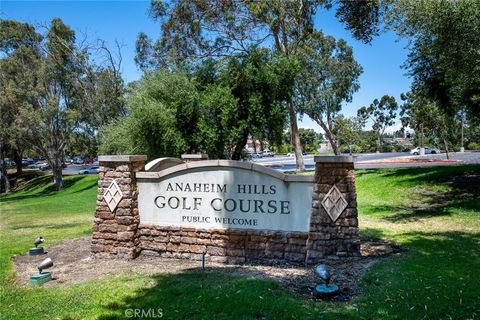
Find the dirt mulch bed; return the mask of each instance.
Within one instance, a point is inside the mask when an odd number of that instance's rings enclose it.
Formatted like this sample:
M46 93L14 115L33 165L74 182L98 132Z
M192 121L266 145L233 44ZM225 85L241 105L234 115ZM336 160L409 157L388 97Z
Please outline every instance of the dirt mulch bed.
M36 267L38 263L47 257L51 257L55 266L51 269L54 280L43 285L49 287L98 279L109 276L115 276L133 273L147 275L176 273L195 270L201 270L201 261L162 258L158 257L141 256L133 260L93 258L90 254L91 237L82 237L44 248L49 252L42 256L33 256L23 255L13 257L17 274L17 281L19 285L26 285L32 273L37 272ZM315 276L312 265L308 267L286 263L266 264L249 263L241 265L229 265L207 262L205 272L225 272L233 275L250 276L265 279L272 279L278 282L281 286L308 298L313 298L313 288L320 280ZM332 275L332 282L338 285L341 293L333 299L341 301L347 300L360 293L357 281L365 271L369 267L381 258L403 251L399 246L382 240L374 239L361 242L362 257L348 258L326 259L322 262L327 265Z

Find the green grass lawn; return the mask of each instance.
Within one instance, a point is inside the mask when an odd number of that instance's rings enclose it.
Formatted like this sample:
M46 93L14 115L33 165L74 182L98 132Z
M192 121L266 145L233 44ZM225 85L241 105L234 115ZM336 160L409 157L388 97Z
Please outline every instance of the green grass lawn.
M235 277L222 273L187 272L174 275L121 275L74 285L63 285L47 288L22 287L16 285L11 259L13 255L25 254L36 236L43 235L48 241L45 247L66 239L90 234L95 206L97 177L66 177L66 189L57 193L49 182L49 177L42 177L30 182L17 192L0 198L1 213L0 228L0 319L125 319L125 309L144 308L162 311L164 319L392 319L480 319L480 166L451 166L427 168L379 170L362 170L357 172L357 185L362 237L376 237L392 240L407 248L405 252L384 259L370 268L361 280L363 294L347 303L317 302L309 301L281 288L275 282L246 277Z

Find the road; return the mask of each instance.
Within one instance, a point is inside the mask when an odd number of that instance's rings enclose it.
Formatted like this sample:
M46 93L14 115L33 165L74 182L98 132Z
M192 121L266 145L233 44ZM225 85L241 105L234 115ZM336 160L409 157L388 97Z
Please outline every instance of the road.
M357 159L355 163L355 168L359 169L376 168L418 167L425 166L447 165L473 163L480 164L480 152L451 153L449 158L455 162L439 162L445 160L446 160L446 155L442 154L419 156L412 156L407 152L400 152L398 153L378 153L356 154ZM282 156L276 156L273 158L254 159L253 162L271 167L283 171L295 170L295 159ZM304 156L305 169L314 169L314 163L313 159L314 155L308 155ZM403 163L410 160L408 159L415 159L415 162Z
M451 153L449 157L457 162L431 162L446 159L445 154L418 156L412 156L407 152L401 152L399 153L378 153L356 154L357 160L354 167L358 169L379 168L416 167L427 166L448 165L474 163L480 164L480 152ZM252 162L264 165L283 171L288 171L295 170L295 159L280 155L270 158L253 159ZM62 171L64 175L74 175L78 174L79 170L92 166L93 165L70 165ZM314 166L313 155L306 155L304 158L306 169L314 170ZM408 163L400 163L409 159L418 159L418 162ZM394 163L392 158L398 158Z
M78 175L80 170L94 166L98 166L98 164L94 165L90 164L86 165L76 164L70 164L72 165L68 165L65 169L64 167L63 172L62 170L63 175Z

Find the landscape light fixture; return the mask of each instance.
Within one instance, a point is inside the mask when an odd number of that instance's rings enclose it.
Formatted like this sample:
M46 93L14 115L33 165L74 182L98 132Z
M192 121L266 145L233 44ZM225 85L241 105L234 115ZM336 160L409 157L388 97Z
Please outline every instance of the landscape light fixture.
M31 248L29 251L29 255L32 256L38 255L42 255L45 253L43 247L38 247L39 245L45 241L45 239L41 236L40 236L36 238L34 242L35 248Z
M336 295L339 291L339 290L338 286L334 284L330 284L331 276L328 270L327 269L326 265L322 264L319 264L315 269L315 273L322 279L324 283L322 284L318 284L315 288L314 292L316 297L322 298L326 297L330 297Z
M37 269L38 267L38 272L35 272L30 278L30 284L35 285L41 285L51 280L52 280L52 276L51 272L44 272L44 270L49 268L53 266L53 262L51 258L46 258L38 264Z

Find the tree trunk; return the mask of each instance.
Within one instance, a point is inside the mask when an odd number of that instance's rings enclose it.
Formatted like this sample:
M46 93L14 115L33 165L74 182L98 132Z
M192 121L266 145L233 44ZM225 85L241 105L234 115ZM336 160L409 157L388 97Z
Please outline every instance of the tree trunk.
M0 173L0 185L1 185L3 181L4 189L4 193L9 193L10 191L10 182L7 173L6 167L3 163L1 166Z
M0 141L0 191L1 189L2 182L3 182L5 193L9 193L10 191L10 183L7 172L7 166L5 161L3 145L2 141Z
M248 132L244 132L242 136L242 139L238 141L238 142L235 146L234 151L232 155L232 160L241 160L241 157L242 151L244 147L247 142L248 138ZM253 141L255 150L256 152L256 145L254 141L253 139Z
M15 150L14 153L13 159L16 165L16 175L18 176L22 174L23 174L22 160L23 156L22 152Z
M62 167L61 164L58 168L58 166L52 167L53 174L54 180L56 186L56 190L58 191L64 188L64 184L62 172Z
M289 114L292 139L293 144L295 153L296 163L296 167L297 171L304 171L305 167L303 159L301 142L300 141L300 137L297 123L297 119L295 109L292 101L290 100L288 103Z
M340 156L341 155L340 150L337 143L335 138L333 134L329 128L325 126L322 126L322 129L324 129L326 135L331 145L335 155L338 156Z
M465 119L463 110L462 109L461 118L461 145L460 152L464 152L465 151L464 144L464 121Z
M443 138L446 153L446 157L448 161L450 159L449 156L448 141L444 138L444 140Z
M64 155L63 151L56 151L51 153L53 154L51 165L55 184L56 186L56 190L58 191L64 188L64 184L62 172L63 168Z
M424 133L423 124L424 123L420 124L420 148L424 148Z
M381 151L381 143L380 132L377 132L377 153L380 153Z
M327 138L331 145L335 155L338 156L340 156L341 155L339 147L337 143L337 141L334 135L330 129L330 127L326 125L324 121L320 118L319 119L315 119L315 120L324 131Z

